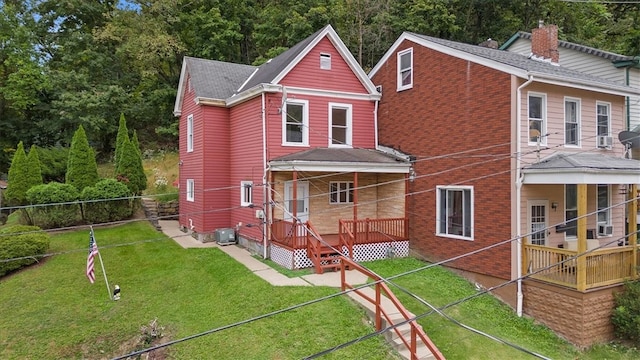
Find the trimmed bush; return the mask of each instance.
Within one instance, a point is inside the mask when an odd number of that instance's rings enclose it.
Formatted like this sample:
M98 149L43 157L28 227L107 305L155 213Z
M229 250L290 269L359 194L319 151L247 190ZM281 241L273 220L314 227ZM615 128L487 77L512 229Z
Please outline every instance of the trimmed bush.
M27 156L24 150L23 142L19 142L17 149L13 156L8 175L8 184L7 188L4 192L4 196L9 206L22 205L26 203L26 193L30 185L28 178L27 161Z
M8 273L37 262L39 256L45 254L49 248L50 238L48 234L36 226L16 225L0 228L0 259L10 259L26 257L28 258L12 261L4 262L0 262L0 277Z
M147 183L147 179L143 167L141 157L130 140L126 139L125 140L122 146L123 150L116 169L117 179L122 182L128 187L132 194L137 195L141 194L144 189L146 189Z
M53 182L48 184L40 185L33 187L27 191L27 199L32 205L41 204L53 204L44 206L35 206L28 209L29 216L31 220L31 224L39 226L45 229L52 228L69 226L77 224L81 219L78 201L80 195L77 189L72 185ZM71 203L69 204L60 204L62 203Z
M80 198L84 201L83 208L83 213L85 221L89 223L99 223L122 220L131 216L132 212L132 204L129 198L130 192L126 185L114 179L103 179L94 186L85 188L82 193Z
M624 291L619 293L615 294L615 307L612 316L612 321L617 337L632 340L636 345L640 345L640 281L633 282L627 282L624 287Z
M94 185L100 180L97 170L97 165L94 151L89 145L86 134L81 124L78 129L74 134L69 152L68 162L65 182L74 186L81 192L85 187Z

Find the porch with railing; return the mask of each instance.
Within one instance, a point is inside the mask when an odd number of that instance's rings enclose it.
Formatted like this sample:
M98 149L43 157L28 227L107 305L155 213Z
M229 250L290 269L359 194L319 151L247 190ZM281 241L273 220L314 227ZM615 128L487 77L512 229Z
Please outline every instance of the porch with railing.
M599 287L621 283L627 280L637 277L638 251L638 246L622 246L614 248L604 248L588 251L579 257L577 251L529 244L524 244L522 255L523 274L531 274L531 278L583 291Z

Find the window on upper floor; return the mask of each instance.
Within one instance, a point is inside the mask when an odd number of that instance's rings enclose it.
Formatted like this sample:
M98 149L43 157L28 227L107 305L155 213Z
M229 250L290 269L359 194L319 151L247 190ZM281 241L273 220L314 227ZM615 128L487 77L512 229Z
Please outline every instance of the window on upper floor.
M412 88L413 82L413 69L412 48L404 50L397 53L397 90L399 91Z
M574 146L580 146L580 126L581 122L580 105L580 99L565 98L564 106L565 108L565 145Z
M241 206L249 206L254 203L253 202L252 195L253 181L241 181L240 191L241 199L240 198Z
M611 224L611 220L610 211L610 186L606 184L597 184L597 206L598 210L597 215L597 221L598 225L607 225Z
M195 183L194 179L187 179L186 184L186 200L191 202L195 201Z
M342 204L353 203L353 182L330 182L330 204Z
M329 103L329 146L333 147L348 146L352 146L352 108L351 104Z
M568 238L575 238L577 234L577 184L565 184L565 225L568 227L564 235Z
M598 148L610 148L613 144L613 140L611 137L611 113L610 115L611 104L603 102L596 102L597 122L597 130L596 143Z
M321 53L320 56L320 68L324 70L330 70L331 68L331 54L327 53Z
M546 128L546 95L543 94L529 93L528 98L528 119L529 125L528 136L530 144L536 144L540 141L540 144L546 144L546 138L545 134Z
M187 152L192 152L194 149L194 119L192 114L187 116L187 122Z
M308 145L308 131L309 127L308 120L308 101L304 100L287 100L282 113L283 119L283 145Z
M437 207L437 220L436 229L439 236L451 237L469 240L473 240L473 187L467 186L438 186L436 195Z

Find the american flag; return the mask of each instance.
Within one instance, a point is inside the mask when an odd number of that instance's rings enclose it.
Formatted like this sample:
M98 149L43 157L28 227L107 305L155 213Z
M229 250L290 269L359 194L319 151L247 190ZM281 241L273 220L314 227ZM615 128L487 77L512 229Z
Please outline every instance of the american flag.
M98 249L95 240L93 230L91 228L90 235L89 250L88 254L86 271L86 275L91 283L94 283L95 279L94 266L94 261L95 257L98 253Z

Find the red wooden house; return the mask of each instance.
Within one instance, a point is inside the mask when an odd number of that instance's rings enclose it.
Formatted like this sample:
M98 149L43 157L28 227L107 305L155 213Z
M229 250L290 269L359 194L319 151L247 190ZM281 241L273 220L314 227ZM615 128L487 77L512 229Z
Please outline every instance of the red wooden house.
M625 96L638 95L639 90L557 65L557 27L543 27L534 31L532 57L491 48L465 44L412 33L403 33L369 74L373 82L384 89L378 115L380 144L414 155L415 180L410 183L410 247L431 260L458 259L447 264L463 271L471 278L490 287L513 280L513 284L497 290L497 294L516 308L545 323L575 343L583 346L614 335L608 317L612 307L611 286L637 276L637 249L635 236L626 236L628 230L636 227L636 184L640 183L640 161L629 159L626 146L618 141L618 134L625 129Z
M201 241L209 241L216 230L232 228L242 245L290 269L315 266L318 271L334 265L332 258L338 250L358 261L408 254L408 246L405 195L410 163L402 156L378 150L376 115L380 95L331 26L327 26L259 67L186 57L183 64L174 112L180 119L180 223L183 228L192 230Z

